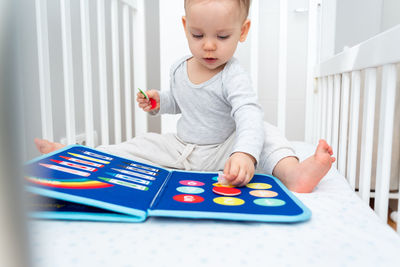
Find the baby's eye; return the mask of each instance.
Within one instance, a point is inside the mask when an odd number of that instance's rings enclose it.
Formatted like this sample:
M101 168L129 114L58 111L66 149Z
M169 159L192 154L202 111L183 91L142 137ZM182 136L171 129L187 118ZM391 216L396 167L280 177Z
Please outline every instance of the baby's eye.
M223 36L218 36L218 38L224 40L224 39L228 39L230 36L231 35L227 35Z
M203 37L203 35L199 34L201 35L192 34L193 38L199 39Z

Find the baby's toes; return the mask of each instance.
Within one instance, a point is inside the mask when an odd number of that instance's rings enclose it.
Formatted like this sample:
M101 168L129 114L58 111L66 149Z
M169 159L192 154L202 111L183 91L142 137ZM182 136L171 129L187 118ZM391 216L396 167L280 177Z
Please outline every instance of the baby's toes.
M324 152L326 153L319 153L315 155L316 160L322 165L328 165L332 164L335 160L335 158L330 155L331 154Z

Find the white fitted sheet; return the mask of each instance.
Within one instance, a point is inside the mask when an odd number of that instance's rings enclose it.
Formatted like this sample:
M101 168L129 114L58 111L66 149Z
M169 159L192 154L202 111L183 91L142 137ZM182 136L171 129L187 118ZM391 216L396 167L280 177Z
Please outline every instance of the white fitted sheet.
M400 259L398 255L400 248L400 237L388 226L352 191L347 182L335 169L332 169L311 194L295 194L312 212L312 218L307 222L294 224L261 223L165 218L149 218L145 223L121 223L50 221L30 221L32 256L35 266L149 266L305 266L400 266ZM313 147L304 143L294 142L295 147L301 159L313 153Z

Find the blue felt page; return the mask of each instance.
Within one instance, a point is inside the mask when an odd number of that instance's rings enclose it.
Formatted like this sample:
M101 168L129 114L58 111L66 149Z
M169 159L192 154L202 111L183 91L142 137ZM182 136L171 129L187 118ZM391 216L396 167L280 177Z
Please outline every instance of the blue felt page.
M141 222L145 220L145 216L136 216L119 213L95 207L47 197L34 194L29 194L27 197L27 203L30 217L34 218L43 219L75 220L96 221L125 222Z
M49 154L44 155L27 163L25 167L25 176L27 183L28 191L40 195L62 200L81 204L138 217L144 220L147 214L148 208L154 197L169 174L167 170L125 159L82 146L73 145ZM70 219L76 218L77 214L71 213ZM95 212L90 212L92 219ZM113 216L112 212L105 217ZM114 214L115 218L122 216Z
M279 180L274 177L260 174L255 175L247 187L235 188L239 189L240 195L234 196L225 196L214 193L212 188L216 187L217 179L217 173L203 173L174 171L149 212L150 216L160 216L194 218L204 218L238 220L264 221L277 222L295 222L308 220L311 215L310 210L301 203Z

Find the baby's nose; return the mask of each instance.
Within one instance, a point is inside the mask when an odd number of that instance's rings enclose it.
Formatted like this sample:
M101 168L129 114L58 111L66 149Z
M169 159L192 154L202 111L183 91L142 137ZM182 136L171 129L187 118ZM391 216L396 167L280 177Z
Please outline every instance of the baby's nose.
M211 51L209 50L213 51L216 50L216 46L215 42L211 41L213 40L208 39L207 41L206 39L203 45L203 49L207 51Z

